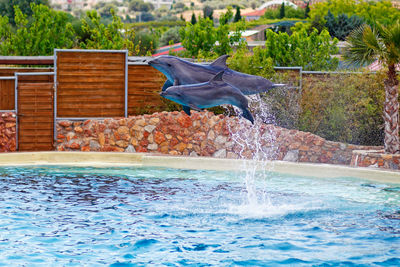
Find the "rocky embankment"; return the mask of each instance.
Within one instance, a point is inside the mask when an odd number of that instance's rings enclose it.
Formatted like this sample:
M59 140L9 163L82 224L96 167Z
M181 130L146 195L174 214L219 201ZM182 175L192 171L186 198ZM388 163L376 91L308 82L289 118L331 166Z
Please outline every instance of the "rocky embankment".
M214 114L210 112L192 112L192 116L188 116L182 112L164 112L126 118L119 118L99 120L73 121L61 121L57 123L57 135L56 150L63 151L103 151L126 152L148 152L175 155L202 156L210 156L224 158L249 158L283 160L298 162L306 162L340 164L350 165L353 150L377 149L374 147L359 146L329 141L310 133L286 129L272 125L260 123L254 127L244 119Z
M15 113L9 112L4 112L0 113L0 152L11 152L16 151L16 118Z

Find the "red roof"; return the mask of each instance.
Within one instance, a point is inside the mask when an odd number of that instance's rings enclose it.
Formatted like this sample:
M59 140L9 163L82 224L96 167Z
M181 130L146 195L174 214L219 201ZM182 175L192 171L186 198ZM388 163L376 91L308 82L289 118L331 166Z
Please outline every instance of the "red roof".
M241 15L244 16L260 16L264 15L264 14L266 10L267 9L261 9L263 10L258 10L251 12L243 14Z
M168 55L170 51L176 52L181 51L185 49L180 42L175 44L161 47L155 51L157 52L151 56L154 56L152 57L163 55Z

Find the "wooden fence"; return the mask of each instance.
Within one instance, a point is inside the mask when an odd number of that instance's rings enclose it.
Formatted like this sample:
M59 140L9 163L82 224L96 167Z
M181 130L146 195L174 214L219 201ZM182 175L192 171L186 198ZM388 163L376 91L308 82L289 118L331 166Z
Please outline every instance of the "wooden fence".
M53 150L54 118L53 96L54 92L54 73L19 73L16 80L17 82L18 102L17 113L18 129L17 133L18 139L18 151L44 151Z
M163 74L141 61L128 64L126 51L112 51L56 50L54 68L36 68L4 67L0 68L0 110L15 110L17 114L17 135L19 151L33 151L52 150L55 134L54 129L56 120L64 118L71 119L102 117L120 117L140 114L144 112L161 111L165 105L158 93L166 79ZM4 64L29 64L30 60L37 62L36 58L7 57ZM50 63L47 57L38 63L42 65ZM16 98L19 106L15 107ZM15 92L19 93L15 97Z
M165 106L165 103L159 95L160 92L163 85L167 78L161 73L152 67L148 65L129 65L128 70L128 115L135 115L140 114L146 112L151 112L162 111Z
M41 72L51 72L54 70L51 68L24 68L6 67L2 67L0 70L0 110L15 110L15 73L19 73L24 72L22 73ZM30 79L34 79L32 76Z
M124 116L124 93L125 57L124 53L114 53L110 55L103 53L58 53L56 70L57 88L57 117L113 117ZM164 75L147 64L130 63L128 67L128 85L127 112L131 116L148 112L162 111L165 107L165 101L158 95L166 79ZM52 72L54 68L28 68L2 67L0 71L0 110L13 110L15 101L15 90L14 79L4 79L4 77L14 77L15 73L46 72ZM36 76L27 76L31 79L36 79Z
M14 110L15 108L15 78L13 77L0 77L0 110Z
M73 117L77 118L88 117L118 117L125 116L125 91L126 69L126 55L125 51L113 52L89 52L57 51L56 56L57 115L57 117Z

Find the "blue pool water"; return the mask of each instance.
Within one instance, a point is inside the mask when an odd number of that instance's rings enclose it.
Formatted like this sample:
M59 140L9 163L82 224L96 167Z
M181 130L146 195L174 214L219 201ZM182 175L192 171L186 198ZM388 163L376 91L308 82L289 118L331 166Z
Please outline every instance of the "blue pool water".
M311 266L400 266L400 186L372 183L352 178L328 179L317 179L267 173L267 179L258 179L254 184L257 200L252 202L248 200L241 173L178 170L158 168L93 168L49 167L0 167L0 266L235 266L273 266L280 265Z

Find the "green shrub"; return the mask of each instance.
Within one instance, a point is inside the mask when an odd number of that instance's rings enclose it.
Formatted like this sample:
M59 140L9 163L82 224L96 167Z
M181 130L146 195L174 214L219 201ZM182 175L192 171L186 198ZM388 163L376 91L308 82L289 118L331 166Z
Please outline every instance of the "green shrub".
M227 23L232 19L233 14L229 8L227 13L222 15L220 19L220 24L218 27L214 27L213 21L209 18L199 18L196 24L187 23L186 26L180 29L180 33L183 47L187 50L181 55L188 57L199 58L197 57L213 58L220 55L229 54L232 50L232 46L234 43L241 42L241 32L245 27L244 20L236 23L230 24Z
M68 16L66 12L55 11L44 5L37 5L33 3L30 5L32 17L28 18L27 14L24 14L18 6L15 6L15 16L14 20L16 25L14 32L9 22L9 18L0 16L0 49L1 55L29 56L46 55L52 55L55 48L72 48L74 44L74 31L71 24L68 20ZM53 25L50 27L47 25Z
M267 39L265 45L265 49L261 50L262 57L268 58L269 57L273 59L273 64L276 66L300 66L307 70L335 70L338 65L338 59L331 56L338 52L337 43L338 41L335 37L332 41L328 31L324 30L320 33L315 29L309 34L305 28L301 28L290 36L286 33L276 33L270 30L266 31Z
M384 87L383 82L384 76L381 74L338 74L326 76L320 75L304 76L301 103L301 113L299 119L299 130L308 131L328 139L329 140L365 145L383 145L383 120L382 116L384 99Z
M358 0L331 0L317 3L312 5L309 15L310 15L310 21L322 20L322 24L326 23L325 17L328 13L328 11L332 12L336 16L343 13L349 16L356 15L360 17L369 24L374 24L378 22L382 24L389 25L396 21L396 20L400 19L400 10L392 6L391 1L385 0L380 1Z
M132 37L135 32L124 29L124 25L119 17L115 15L115 11L111 8L112 21L109 25L104 25L101 21L101 17L95 10L87 12L85 18L81 19L82 32L87 38L79 43L79 46L83 49L107 49L116 50L125 49L129 50L129 54L133 54L136 49L132 41Z
M171 41L173 43L171 44L177 43L181 42L180 41L179 27L174 27L165 31L162 35L159 41L160 42L160 46L165 46L170 44Z
M146 30L142 30L142 31L136 33L133 40L134 45L136 49L135 51L135 55L142 56L150 56L154 53L158 46L158 39L155 32L150 31Z

